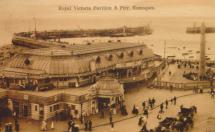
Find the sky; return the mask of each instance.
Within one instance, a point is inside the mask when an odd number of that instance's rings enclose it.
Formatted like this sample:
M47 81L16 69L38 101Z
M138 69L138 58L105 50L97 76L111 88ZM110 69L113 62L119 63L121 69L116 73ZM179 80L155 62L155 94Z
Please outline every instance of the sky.
M34 17L41 18L46 17L44 18L51 17L68 17L68 15L73 17L80 16L108 16L112 15L117 16L140 16L165 17L215 17L215 0L35 0L0 0L0 7L1 19L5 19L12 18L16 19L25 18L25 19ZM59 6L130 6L136 5L141 6L147 6L154 7L154 10L146 11L145 10L139 11L68 11L66 12L57 10Z

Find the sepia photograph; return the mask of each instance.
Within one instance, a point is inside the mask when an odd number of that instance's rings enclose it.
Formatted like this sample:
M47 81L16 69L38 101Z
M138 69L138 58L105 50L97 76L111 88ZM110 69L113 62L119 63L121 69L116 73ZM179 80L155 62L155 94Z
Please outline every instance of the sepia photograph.
M35 0L0 0L0 132L40 132L44 131L51 132L215 132L215 0L209 0Z

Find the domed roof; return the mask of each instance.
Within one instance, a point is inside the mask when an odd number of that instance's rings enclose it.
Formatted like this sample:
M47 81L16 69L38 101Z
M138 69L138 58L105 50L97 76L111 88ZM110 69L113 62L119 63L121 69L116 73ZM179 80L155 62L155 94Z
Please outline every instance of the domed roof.
M102 78L98 81L97 82L94 86L93 84L91 91L95 94L99 96L117 96L124 95L124 91L123 87L119 82L118 80L111 77L104 77Z

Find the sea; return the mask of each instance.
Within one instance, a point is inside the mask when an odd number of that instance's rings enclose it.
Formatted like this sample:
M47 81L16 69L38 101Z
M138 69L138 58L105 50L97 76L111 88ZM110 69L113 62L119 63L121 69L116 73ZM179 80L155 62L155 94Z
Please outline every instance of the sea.
M42 18L38 18L35 20L28 18L17 18L9 17L4 19L0 18L0 47L11 43L12 37L14 33L21 32L31 31L35 30L35 26L37 31L54 30L58 30L89 29L115 28L125 26L132 27L148 25L153 29L153 33L150 35L141 36L125 37L118 38L102 37L84 38L64 39L60 41L65 41L71 44L86 44L86 42L92 42L96 43L103 42L110 40L115 41L120 40L124 42L140 43L144 43L156 53L156 54L167 57L170 56L181 59L192 59L194 60L199 59L200 43L201 34L190 34L186 33L186 28L194 26L200 26L203 21L207 27L215 27L215 18L211 17L210 18L204 17L154 17L110 17L112 16L106 17L96 16L68 17L60 18L56 17ZM208 59L215 60L215 34L215 33L206 34L206 55Z

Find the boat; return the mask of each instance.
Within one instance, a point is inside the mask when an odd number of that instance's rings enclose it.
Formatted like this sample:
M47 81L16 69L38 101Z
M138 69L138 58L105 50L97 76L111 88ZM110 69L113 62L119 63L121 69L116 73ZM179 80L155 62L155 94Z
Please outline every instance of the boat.
M190 53L182 53L182 56L188 55Z
M178 47L167 47L171 49L176 49Z

